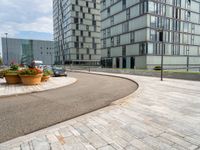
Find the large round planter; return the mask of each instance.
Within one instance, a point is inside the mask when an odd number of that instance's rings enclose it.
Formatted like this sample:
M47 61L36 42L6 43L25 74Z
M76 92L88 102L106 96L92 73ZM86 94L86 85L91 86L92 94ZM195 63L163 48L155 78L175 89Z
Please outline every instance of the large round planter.
M17 74L7 74L5 75L6 83L9 84L16 84L21 83L21 79L20 78Z
M44 82L48 81L50 77L51 76L42 76L42 77L41 81Z
M20 75L21 80L24 85L37 85L41 83L41 79L43 75L44 74L39 74L37 75Z

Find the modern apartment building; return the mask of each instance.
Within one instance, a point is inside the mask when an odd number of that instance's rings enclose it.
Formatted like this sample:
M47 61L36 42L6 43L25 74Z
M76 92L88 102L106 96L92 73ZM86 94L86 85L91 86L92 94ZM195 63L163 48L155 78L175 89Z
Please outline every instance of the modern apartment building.
M45 65L50 65L54 64L54 42L52 41L34 40L21 39L7 38L2 38L2 45L3 57L3 61L5 65L9 65L13 62L19 64L25 64L29 65L34 60L42 60Z
M53 11L54 29L55 51L55 58L56 63L61 64L71 64L69 63L78 64L95 65L99 64L101 56L100 41L100 0L53 0Z
M150 69L161 64L161 54L164 53L164 68L185 68L188 63L190 67L200 67L200 0L101 0L101 28L102 64L107 67L122 68L148 68Z

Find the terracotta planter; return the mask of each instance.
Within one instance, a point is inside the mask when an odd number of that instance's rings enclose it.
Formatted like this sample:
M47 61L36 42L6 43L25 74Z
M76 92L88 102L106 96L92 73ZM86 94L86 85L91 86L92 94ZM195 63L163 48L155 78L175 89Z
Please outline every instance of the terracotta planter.
M44 82L48 81L50 77L51 76L42 76L42 77L41 81Z
M37 85L41 83L41 79L43 75L44 74L39 74L37 75L20 75L21 80L24 85Z
M20 78L17 74L7 74L5 75L6 83L9 84L16 84L21 83L21 79Z

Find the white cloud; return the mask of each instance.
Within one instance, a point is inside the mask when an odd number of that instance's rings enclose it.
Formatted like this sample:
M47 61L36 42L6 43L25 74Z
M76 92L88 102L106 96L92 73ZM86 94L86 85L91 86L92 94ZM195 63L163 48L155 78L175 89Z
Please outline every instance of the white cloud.
M43 32L52 33L53 31L53 22L51 17L40 17L42 18L37 18L37 19L30 23L25 23L17 24L18 31L19 30L24 31L28 31Z
M14 34L21 31L29 31L46 32L51 33L53 32L52 5L52 0L4 0L0 0L1 1L0 10L0 34L2 34L2 32L9 32L10 34Z
M2 37L6 36L4 34L5 32L9 33L9 37L15 37L18 33L23 31L38 32L52 33L53 31L53 27L52 10L53 12L52 4L52 0L0 0L0 36ZM1 51L1 42L0 44L0 53Z

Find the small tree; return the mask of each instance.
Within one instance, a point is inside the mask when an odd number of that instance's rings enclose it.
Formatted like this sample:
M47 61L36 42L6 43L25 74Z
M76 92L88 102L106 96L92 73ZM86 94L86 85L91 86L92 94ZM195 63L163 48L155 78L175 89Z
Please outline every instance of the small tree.
M1 55L0 58L0 65L3 65L3 61Z

